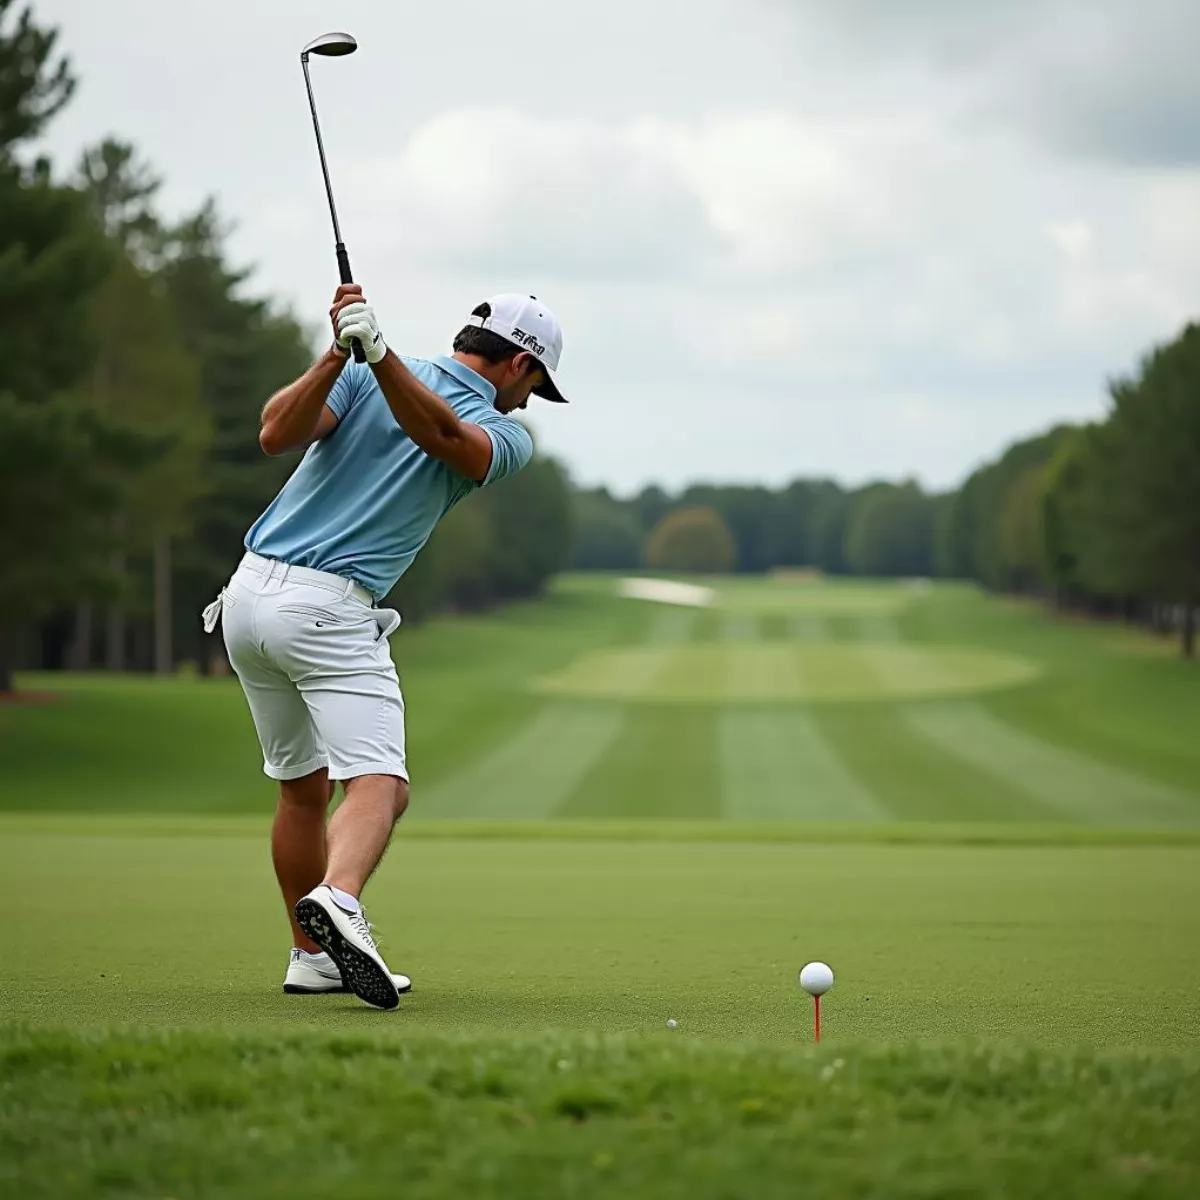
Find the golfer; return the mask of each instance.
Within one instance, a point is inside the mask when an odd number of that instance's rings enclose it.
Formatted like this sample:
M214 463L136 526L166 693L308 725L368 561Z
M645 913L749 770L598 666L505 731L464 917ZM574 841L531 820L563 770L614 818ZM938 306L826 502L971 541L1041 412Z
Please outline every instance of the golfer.
M339 286L330 312L334 343L308 371L273 395L262 411L260 445L268 455L305 450L298 468L248 532L241 564L202 618L209 633L220 619L230 662L242 685L262 749L265 774L279 782L280 796L272 833L273 863L292 924L293 946L283 989L291 994L349 990L371 1005L392 1009L411 981L387 969L359 900L409 802L403 700L388 640L401 621L398 612L379 606L448 511L465 496L526 466L534 452L529 432L509 414L526 407L531 394L563 403L554 376L562 350L561 327L548 308L530 295L502 294L477 307L453 341L453 355L426 360L399 357L387 347L360 285ZM335 782L343 782L343 801L326 825ZM365 352L366 363L348 362L356 338Z

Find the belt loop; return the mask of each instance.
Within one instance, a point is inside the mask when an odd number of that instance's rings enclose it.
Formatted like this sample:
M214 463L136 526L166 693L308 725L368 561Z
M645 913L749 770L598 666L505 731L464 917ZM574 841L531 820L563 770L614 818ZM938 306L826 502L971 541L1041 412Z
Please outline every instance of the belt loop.
M354 579L348 578L345 581L345 586L342 599L344 600L349 598L352 594L355 587Z

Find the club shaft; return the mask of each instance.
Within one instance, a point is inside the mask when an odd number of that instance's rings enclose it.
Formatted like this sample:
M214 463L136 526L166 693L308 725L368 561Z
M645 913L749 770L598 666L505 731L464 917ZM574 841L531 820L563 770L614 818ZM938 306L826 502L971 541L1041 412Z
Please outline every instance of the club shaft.
M323 142L310 76L307 55L302 55L301 59L322 173L332 220L336 243L340 245L342 240Z
M324 148L310 76L307 53L302 53L301 60L322 172L335 236L335 251L341 283L346 284L353 282L347 251L343 243ZM359 339L355 337L350 344L354 360L360 364L366 361L365 351Z

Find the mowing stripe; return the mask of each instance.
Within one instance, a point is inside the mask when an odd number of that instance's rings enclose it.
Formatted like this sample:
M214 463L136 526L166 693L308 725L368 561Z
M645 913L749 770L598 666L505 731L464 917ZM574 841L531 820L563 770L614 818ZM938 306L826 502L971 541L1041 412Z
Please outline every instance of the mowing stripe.
M1091 823L1140 827L1160 825L1194 825L1200 822L1200 805L1193 795L1079 753L1059 747L1009 725L975 702L915 705L905 715L912 729L947 753L977 769L1000 777L1071 820Z
M671 606L662 608L654 621L645 632L645 639L653 645L676 646L691 641L698 614L698 609Z
M807 712L798 708L786 711L728 708L721 713L718 726L723 814L729 820L815 820L844 821L879 820L888 815L842 761Z
M761 615L759 627L759 635L763 640L776 642L786 640L788 636L788 621L787 614L783 612L774 612Z
M859 621L857 617L846 613L834 613L826 616L824 634L825 640L834 641L858 641L860 637Z
M439 818L540 818L550 815L608 749L621 725L622 709L611 705L549 704L511 738L451 777L423 791L414 787L414 813Z
M689 631L689 639L694 642L710 642L719 640L721 624L724 614L718 609L711 607L695 610L693 614L693 623Z
M560 817L716 818L720 815L715 740L715 710L705 707L641 706L633 703L618 710L622 716L607 753L593 760L553 814ZM668 685L675 671L690 679L689 660L673 651L700 636L710 644L722 638L726 613L714 624L712 609L681 612L687 622L655 630L657 645L647 657L653 659L641 688L648 693Z
M721 714L718 726L723 812L731 820L796 819L819 820L878 820L888 815L847 767L825 738L807 710L799 708L780 710L726 708ZM782 668L799 676L804 669L796 655L783 655L779 660Z
M672 819L720 819L720 774L716 733L717 711L713 707L661 706L629 706L609 753L602 756L554 815L573 818Z
M865 613L858 618L858 634L860 639L866 641L899 641L901 636L895 619L892 615L884 613Z
M904 716L912 705L905 703L815 705L811 712L819 733L893 819L920 822L1062 822L1061 814L1000 776L982 772L916 733Z
M742 642L754 640L758 637L758 617L752 613L736 611L723 613L720 628L720 640L732 642Z
M591 668L598 690L627 695L641 693L651 690L658 679L671 665L675 648L688 642L696 619L696 611L680 608L669 608L659 613L645 634L652 647L634 657L596 658Z
M726 687L736 694L754 693L761 686L764 673L769 671L768 663L760 654L744 654L741 647L746 643L756 640L758 629L758 619L755 615L744 612L729 612L723 616L720 639L724 644L722 670Z
M507 818L542 818L556 811L609 750L621 728L625 710L616 705L567 703L546 704L507 740L419 795L414 789L414 809L432 817ZM612 682L635 692L650 688L671 659L673 647L688 642L696 616L695 610L663 605L645 630L653 649L634 663L625 662L621 679Z
M817 614L802 612L795 612L790 615L789 622L789 632L792 637L799 639L820 641L829 639L829 633L823 618Z

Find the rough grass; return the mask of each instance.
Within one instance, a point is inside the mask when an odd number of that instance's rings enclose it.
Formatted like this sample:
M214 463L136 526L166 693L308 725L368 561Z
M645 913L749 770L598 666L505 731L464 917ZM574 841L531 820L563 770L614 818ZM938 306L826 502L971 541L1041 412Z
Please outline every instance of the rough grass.
M699 1200L736 1197L1191 1197L1200 1189L1200 1146L1194 1124L1200 1105L1200 1069L1195 1058L976 1048L823 1046L819 1050L743 1048L693 1042L665 1030L649 1038L372 1037L364 1034L56 1033L0 1028L0 1191L32 1200L125 1196L192 1198L416 1198L554 1196Z

